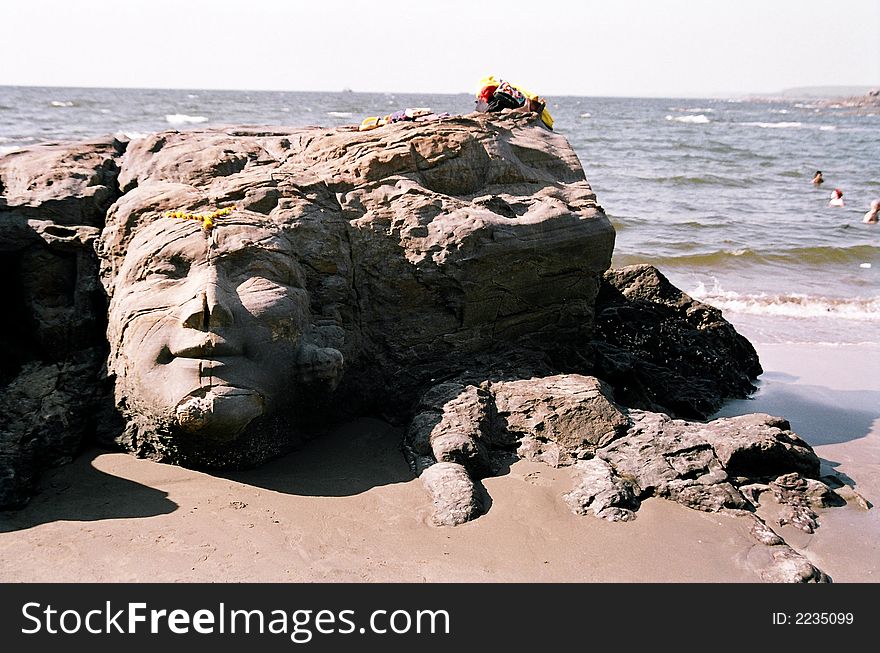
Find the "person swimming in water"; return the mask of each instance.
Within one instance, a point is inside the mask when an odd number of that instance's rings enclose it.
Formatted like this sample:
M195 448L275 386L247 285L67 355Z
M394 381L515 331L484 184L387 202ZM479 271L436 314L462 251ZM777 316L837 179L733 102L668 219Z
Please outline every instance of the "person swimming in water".
M829 207L844 207L843 193L839 188L835 188L832 194L831 199L828 204Z
M870 224L876 224L880 219L880 200L873 200L871 204L870 210L865 214L863 219L863 223Z
M822 175L822 172L817 170L811 182L812 183L817 186L822 185L820 184L824 183L824 179Z

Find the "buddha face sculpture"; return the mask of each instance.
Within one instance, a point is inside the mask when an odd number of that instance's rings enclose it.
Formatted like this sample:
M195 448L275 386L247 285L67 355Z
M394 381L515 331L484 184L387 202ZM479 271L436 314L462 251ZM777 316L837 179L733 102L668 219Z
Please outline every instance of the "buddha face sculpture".
M342 355L338 350L318 347L308 342L309 299L288 232L272 225L233 216L206 228L200 222L162 217L138 229L128 245L116 276L109 313L110 369L116 376L116 396L125 416L134 416L162 434L160 440L216 449L244 437L252 424L268 430L266 418L282 414L294 404L298 387L318 381L333 387L342 372Z

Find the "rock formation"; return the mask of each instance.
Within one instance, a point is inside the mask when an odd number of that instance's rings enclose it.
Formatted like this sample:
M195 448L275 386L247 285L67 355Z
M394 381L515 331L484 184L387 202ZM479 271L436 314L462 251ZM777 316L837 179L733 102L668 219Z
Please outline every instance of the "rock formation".
M0 501L0 507L21 506L29 499L41 469L71 461L84 437L97 429L97 416L109 405L101 404L100 371L106 360L106 302L97 275L98 261L92 246L102 227L107 210L116 196L117 160L125 148L122 143L112 140L75 144L46 144L0 157L0 267L4 280L4 319L0 324ZM110 413L102 420L104 427L113 421Z
M727 513L751 519L756 546L773 547L761 572L767 580L824 581L828 578L788 545L754 512L761 492L770 491L784 509L778 525L790 523L810 532L817 526L815 509L845 502L819 478L820 461L808 444L793 433L785 420L762 413L721 419L706 423L672 419L666 414L630 409L614 404L609 386L592 376L558 375L512 381L487 379L477 386L465 379L436 386L424 395L406 435L405 450L415 471L421 475L435 506L434 521L439 525L459 525L481 513L481 491L475 480L495 473L513 458L524 458L572 468L573 489L563 498L574 513L616 521L635 520L640 503L649 497L662 497L696 510Z
M623 522L636 517L640 502L655 495L701 510L728 512L755 520L755 541L773 549L765 576L770 580L823 580L823 576L752 513L758 497L766 491L788 507L782 518L803 528L815 528L815 508L839 500L818 478L818 459L780 419L761 415L698 424L675 417L706 419L729 397L746 397L761 370L752 347L715 310L680 293L656 269L640 266L608 272L615 235L565 138L545 129L532 113L460 116L429 123L399 123L364 133L351 128L235 128L155 134L130 143L114 139L83 144L48 144L0 157L0 253L13 320L3 324L0 412L0 505L17 506L26 502L41 468L70 460L86 436L118 444L140 456L201 467L251 466L290 449L329 421L371 412L407 424L404 451L434 501L437 524L458 524L482 514L487 503L479 481L521 456L572 469L573 489L564 499L575 512Z
M637 265L606 271L597 301L595 338L596 360L595 373L613 386L617 400L627 406L665 412L680 417L706 419L719 410L724 399L746 396L755 390L751 381L763 372L753 346L723 318L719 310L695 300L673 286L655 267Z

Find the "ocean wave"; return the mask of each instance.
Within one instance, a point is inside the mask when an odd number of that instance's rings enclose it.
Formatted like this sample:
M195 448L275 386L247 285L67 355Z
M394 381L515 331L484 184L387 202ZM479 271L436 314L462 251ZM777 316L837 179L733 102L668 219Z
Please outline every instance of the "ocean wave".
M779 114L787 114L790 112L786 109L770 109L769 111L770 113Z
M686 113L711 113L715 112L715 109L710 107L668 107L668 110L677 112Z
M67 108L75 106L74 102L70 101L51 101L50 106L58 108Z
M122 135L130 141L133 141L145 138L152 134L149 132L123 131Z
M196 124L208 122L208 118L203 116L192 116L184 114L166 114L165 118L168 123L177 125L182 124Z
M580 114L580 118L591 118L591 113L587 112Z
M667 115L665 120L693 124L705 124L711 122L709 118L703 114L696 115L691 115L677 116Z
M739 122L734 124L746 126L751 126L763 128L773 129L796 128L800 128L805 125L801 122L792 121L790 122L781 121L783 122Z
M328 116L339 118L349 118L353 117L353 113L351 112L334 111L326 112Z
M854 298L834 298L795 293L779 294L771 294L759 293L755 294L726 291L717 285L709 290L701 283L689 295L723 311L752 315L805 318L831 318L862 321L874 321L880 318L880 297Z
M615 257L615 265L628 265L638 263L648 263L660 267L719 267L731 265L740 266L747 263L784 264L788 266L802 266L806 265L819 266L832 264L858 267L867 261L880 259L880 247L869 245L855 245L848 247L828 247L820 246L783 249L769 249L761 252L747 248L743 248L677 256L623 255Z
M741 177L739 178L727 177L710 174L706 174L699 176L678 175L669 177L639 177L639 181L651 181L676 186L709 185L737 188L742 188L749 187L752 183L746 178Z
M15 145L10 145L12 146L4 145L0 147L0 156L13 152L18 151L22 147Z

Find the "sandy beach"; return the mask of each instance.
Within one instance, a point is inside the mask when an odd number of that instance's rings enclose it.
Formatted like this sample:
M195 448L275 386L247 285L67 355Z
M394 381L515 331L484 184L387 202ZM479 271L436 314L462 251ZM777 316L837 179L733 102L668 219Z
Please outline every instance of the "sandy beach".
M729 415L758 411L782 415L789 419L794 430L812 445L823 462L824 471L836 473L875 507L869 511L850 504L843 508L825 510L816 534L807 535L789 526L778 530L788 543L803 553L837 582L880 582L880 513L876 508L880 495L880 348L874 344L848 345L804 345L770 344L757 347L765 370L758 393L750 400L730 402L719 415Z
M762 557L743 519L694 511L661 499L646 500L632 523L613 523L572 514L560 497L572 487L568 471L526 461L514 463L506 474L483 481L492 502L487 515L455 529L430 526L430 498L398 452L401 431L379 421L363 418L310 443L304 449L254 470L223 475L203 473L95 449L88 450L70 465L50 471L43 478L41 491L24 510L4 514L0 520L0 581L194 581L609 582L757 582ZM880 359L878 348L769 345L758 348L765 369L755 398L726 405L722 415L761 411L787 416L796 431L813 445L826 465L875 505L880 495L880 385L875 375ZM850 505L822 510L820 528L812 536L784 526L779 534L839 583L880 579L880 520L877 510ZM761 509L770 516L773 505Z

